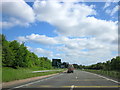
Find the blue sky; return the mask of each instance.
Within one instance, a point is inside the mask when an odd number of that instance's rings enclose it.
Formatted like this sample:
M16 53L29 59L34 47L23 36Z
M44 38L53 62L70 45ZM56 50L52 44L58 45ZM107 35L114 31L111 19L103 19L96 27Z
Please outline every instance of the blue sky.
M6 36L7 40L11 41L13 40L17 40L20 42L25 42L25 44L28 48L31 51L35 53L39 56L46 56L51 59L54 58L61 58L63 62L64 61L71 63L74 63L87 65L99 62L103 62L108 60L116 56L117 54L117 29L118 15L117 13L118 3L100 2L86 2L82 3L78 1L74 2L67 2L63 0L64 4L57 1L52 2L49 0L48 1L44 0L37 0L34 2L27 2L27 3L22 0L14 2L3 2L2 9L3 7L2 18L2 33ZM14 6L19 5L16 7Z
M7 35L5 36L8 37L8 40L13 40L18 37L19 36L17 35L22 36L28 35L33 33L38 34L44 34L51 37L56 36L55 32L54 34L53 31L53 30L56 28L48 23L44 22L36 22L36 23L31 25L28 27L24 27L16 26L8 29L8 28L4 30L3 28L4 31L2 32Z

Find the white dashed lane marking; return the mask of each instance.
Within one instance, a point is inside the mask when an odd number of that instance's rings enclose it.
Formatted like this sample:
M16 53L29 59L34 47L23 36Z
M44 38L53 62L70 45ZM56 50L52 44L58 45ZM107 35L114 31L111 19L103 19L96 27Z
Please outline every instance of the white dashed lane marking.
M74 86L73 84L70 89L71 90L73 90Z

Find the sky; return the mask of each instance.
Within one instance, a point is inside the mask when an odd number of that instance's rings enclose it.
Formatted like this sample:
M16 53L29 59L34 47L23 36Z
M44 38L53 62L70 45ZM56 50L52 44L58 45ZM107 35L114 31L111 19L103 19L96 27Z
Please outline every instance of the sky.
M47 57L50 59L55 58L59 58L64 62L68 62L72 64L77 63L75 64L89 65L94 64L100 62L104 62L111 59L112 58L116 57L118 54L118 3L116 2L81 2L78 0L71 0L73 1L69 2L66 0L36 0L33 2L26 2L23 0L8 0L8 2L1 2L0 6L3 8L0 11L2 14L2 19L0 22L0 28L2 29L2 33L6 36L7 40L11 41L16 40L21 43L25 41L25 46L32 52L36 54L40 57Z

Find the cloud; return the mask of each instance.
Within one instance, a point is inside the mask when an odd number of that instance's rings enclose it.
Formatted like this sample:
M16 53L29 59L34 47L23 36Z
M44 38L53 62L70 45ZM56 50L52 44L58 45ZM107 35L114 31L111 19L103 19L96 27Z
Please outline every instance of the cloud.
M7 28L12 27L17 25L24 26L28 26L29 24L34 22L35 20L35 15L33 9L27 4L26 4L24 0L13 0L15 1L11 0L6 1L8 2L4 2L4 1L0 4L2 8L2 11L0 11L2 14L3 15L2 20L4 22L0 23L2 24L2 28Z
M107 0L107 1L104 6L103 9L105 9L111 5L111 1L110 3L111 0Z
M106 9L106 11L105 12L111 16L112 16L116 13L118 12L119 6L118 5L116 6L112 9Z
M24 37L22 36L19 36L18 39L20 42L24 42L28 40Z
M38 1L39 0L35 1L34 6L33 4L34 12L35 10L37 20L42 21L47 21L49 23L58 27L60 27L60 25L62 26L66 25L64 26L70 27L78 24L78 20L81 20L79 19L86 17L86 16L95 14L95 11L91 8L93 8L93 5L89 6L82 4L74 4L70 2L65 2L62 4L57 1L52 2L50 1ZM82 18L76 18L78 17L78 16ZM67 23L69 22L69 24L65 24ZM44 6L43 3L43 2L44 2Z
M60 54L59 53L57 57L60 57L62 60L67 61L71 63L85 64L86 65L95 63L100 62L102 62L108 60L108 58L112 58L114 56L112 56L110 51L106 49L100 49L92 50L85 52L86 51L82 52L84 51L80 51L80 49L76 50L78 49L74 50L76 49L72 50L68 49L64 47L59 47L59 49L61 49L62 53L63 52L65 53ZM61 50L59 50L57 50L59 51Z
M116 32L117 34L117 22L109 21L98 19L92 16L90 18L90 15L96 15L95 6L93 5L88 6L88 5L77 3L76 4L72 2L65 2L61 4L60 2L56 1L53 2L44 0L45 1L40 1L36 0L34 3L33 7L36 14L36 19L39 21L44 21L49 23L57 27L57 30L54 32L60 35L72 37L90 36L94 36L101 41L103 41L112 42L112 41L117 39ZM116 9L112 11L114 13ZM105 6L106 7L109 5Z
M33 52L39 56L41 57L45 56L43 57L49 57L50 59L53 55L53 52L45 49L39 48L33 48L29 46L27 46L27 49L31 51L32 52Z
M112 16L118 11L119 7L118 5L114 7L111 13L111 17Z
M95 41L89 40L91 41L87 40L88 41L83 44L85 44L84 46L80 45L79 46L78 48L77 46L75 50L75 48L73 49L63 45L64 46L60 46L55 49L56 50L60 52L62 52L62 54L59 54L58 58L59 57L63 59L61 60L69 61L71 63L75 63L84 64L86 65L95 63L100 62L104 62L109 59L113 57L114 55L113 56L111 52L113 51L117 51L117 45L115 46L116 45L111 45L107 44L109 45L103 44ZM88 49L88 51L81 51L85 49Z
M28 47L27 45L27 48L30 52L33 48L29 46Z
M47 45L51 45L59 43L55 40L53 39L55 38L48 37L44 35L34 34L30 34L32 35L28 35L24 37L24 36L17 37L19 38L17 39L21 42L30 41L28 42L33 42L41 44L45 45L43 44Z
M41 54L41 57L43 55L44 56L48 56L49 58L52 57L52 51L45 50L41 48L38 48L34 49L34 52L38 54Z
M51 44L47 43L43 45L47 45L51 46L47 48L49 48L49 51L45 50L44 50L41 48L37 48L33 50L35 53L40 54L46 56L48 56L50 58L60 58L64 61L67 61L71 63L79 63L83 64L94 63L100 61L98 62L102 61L102 62L106 60L107 58L111 58L113 57L112 52L115 51L117 52L118 48L117 49L117 44L113 44L105 43L101 42L94 37L88 38L80 38L82 37L70 38L65 36L49 37L46 36L46 38L49 38L57 42L58 43L55 43ZM30 42L37 42L36 41L37 40L35 39L41 40L41 39L36 38L36 37L37 36L37 37L41 37L42 36L37 34L34 34L30 35L29 35L22 37L22 40L26 40L26 39ZM27 39L29 38L26 37L30 37L34 39L31 41ZM44 39L44 42L48 42L48 40L46 39ZM41 43L42 42L37 41L38 42L39 42L40 45ZM34 37L32 36L35 36L35 37L35 38Z

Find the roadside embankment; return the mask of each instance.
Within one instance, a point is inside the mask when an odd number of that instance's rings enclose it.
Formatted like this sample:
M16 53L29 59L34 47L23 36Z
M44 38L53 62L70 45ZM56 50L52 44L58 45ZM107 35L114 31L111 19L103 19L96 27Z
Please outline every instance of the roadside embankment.
M48 77L59 74L59 73L64 72L67 70L65 69L59 69L49 70L45 70L33 71L30 69L26 68L22 68L18 69L8 68L4 67L2 71L3 71L2 76L3 81L2 82L2 87L4 88L8 88L8 87L24 83L29 82L30 82L40 79Z
M22 68L16 69L5 67L3 67L2 70L2 82L7 82L11 81L24 79L34 77L48 75L58 73L65 71L65 69L60 69L46 70L35 70L28 68Z
M116 71L111 71L99 70L94 70L88 69L84 69L84 71L90 72L102 75L108 77L109 77L116 80L120 81L120 72Z
M12 86L25 83L27 82L31 82L37 80L44 78L45 78L59 74L60 73L54 73L56 74L52 74L43 76L34 77L25 79L12 81L8 82L3 82L2 85L3 88L10 88L8 87Z

